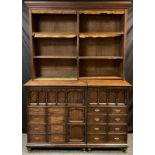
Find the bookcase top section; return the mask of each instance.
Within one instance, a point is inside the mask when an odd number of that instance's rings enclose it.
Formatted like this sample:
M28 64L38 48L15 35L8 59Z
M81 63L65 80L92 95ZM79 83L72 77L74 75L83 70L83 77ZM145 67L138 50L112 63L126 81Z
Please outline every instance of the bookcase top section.
M115 86L113 87L118 86L129 87L131 86L127 81L123 80L86 80L80 81L82 80L75 81L77 80L73 81L48 81L30 80L23 86L71 86L69 87L74 86Z
M127 8L131 5L131 1L129 0L122 0L116 1L110 0L107 0L103 1L95 1L97 2L89 1L67 1L69 2L65 1L58 1L60 2L56 1L25 1L26 5L30 8L58 8L56 9L61 8L66 9L70 8L75 9L85 9L85 8L89 9L93 8L93 9L97 8L95 9L103 8L101 9L106 8Z

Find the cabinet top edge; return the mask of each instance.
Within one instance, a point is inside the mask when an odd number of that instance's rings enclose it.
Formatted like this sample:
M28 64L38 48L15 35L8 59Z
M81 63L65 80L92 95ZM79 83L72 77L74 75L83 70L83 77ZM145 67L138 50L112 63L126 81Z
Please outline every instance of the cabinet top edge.
M52 1L25 1L24 3L30 8L41 8L39 9L44 8L63 8L63 9L67 8L78 9L86 9L97 8L95 9L102 8L129 8L127 7L131 6L132 2L130 0L122 1L124 0L116 1L111 1L105 0L107 1L95 1L97 2L87 1L83 2L79 1L74 2L68 1L64 2L66 1L58 1L60 2Z

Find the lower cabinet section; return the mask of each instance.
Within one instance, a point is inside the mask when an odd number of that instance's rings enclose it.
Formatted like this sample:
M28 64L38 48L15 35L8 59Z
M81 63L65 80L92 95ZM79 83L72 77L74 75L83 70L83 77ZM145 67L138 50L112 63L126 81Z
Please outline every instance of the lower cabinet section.
M83 88L85 87L77 88L59 88L53 88L39 87L35 88L31 87L31 89L28 89L28 96L27 117L27 124L28 142L27 146L33 146L66 147L119 147L127 147L127 126L128 120L127 97L128 89L124 88L114 87L99 87Z

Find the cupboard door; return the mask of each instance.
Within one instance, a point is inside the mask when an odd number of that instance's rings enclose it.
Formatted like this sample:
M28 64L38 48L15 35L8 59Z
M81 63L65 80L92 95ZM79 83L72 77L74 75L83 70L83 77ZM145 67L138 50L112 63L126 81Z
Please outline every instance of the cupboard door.
M84 140L85 134L85 126L83 125L69 125L69 142L82 142L86 141Z
M68 107L69 118L68 116L68 121L72 123L73 122L81 122L79 123L84 122L85 118L85 112L84 108L80 108L76 107L72 108L73 107L69 108Z

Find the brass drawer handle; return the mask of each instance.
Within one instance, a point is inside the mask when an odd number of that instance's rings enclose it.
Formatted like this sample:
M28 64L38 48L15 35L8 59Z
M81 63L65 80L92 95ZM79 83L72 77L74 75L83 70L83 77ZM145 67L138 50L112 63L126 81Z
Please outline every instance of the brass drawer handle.
M119 122L120 120L120 118L115 118L115 121Z
M39 137L35 137L35 140L39 140L41 138Z
M99 128L94 128L95 131L99 131L101 129Z
M118 113L122 110L119 109L116 109L115 112Z
M119 137L115 137L114 140L119 140Z
M115 128L115 131L119 131L121 129L119 128Z
M97 122L100 121L100 118L95 118L93 119Z
M95 112L100 112L100 109L94 109Z
M37 127L35 127L34 130L39 130L39 128Z
M100 139L99 137L94 137L94 141L95 139L96 141Z

